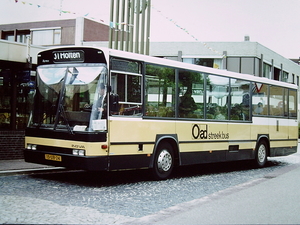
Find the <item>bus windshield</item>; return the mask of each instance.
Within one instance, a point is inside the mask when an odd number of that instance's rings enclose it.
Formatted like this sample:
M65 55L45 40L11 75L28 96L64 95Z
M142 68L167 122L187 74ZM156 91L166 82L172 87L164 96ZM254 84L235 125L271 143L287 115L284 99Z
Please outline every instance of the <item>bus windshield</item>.
M33 112L30 124L32 126L47 128L56 130L61 129L67 130L72 133L75 131L89 132L102 130L106 130L106 94L107 68L105 64L62 64L60 65L45 65L37 67L37 87L35 95L35 99Z

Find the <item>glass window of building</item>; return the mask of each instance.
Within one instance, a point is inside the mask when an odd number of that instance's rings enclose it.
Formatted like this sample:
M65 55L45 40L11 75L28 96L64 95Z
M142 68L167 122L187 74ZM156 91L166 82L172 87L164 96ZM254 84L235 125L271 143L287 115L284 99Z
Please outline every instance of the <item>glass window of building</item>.
M26 125L28 121L30 111L31 111L30 107L32 103L33 96L34 90L34 76L31 76L31 72L29 70L25 71L20 71L14 76L15 72L9 69L0 69L0 129L13 129L11 130L19 129L25 129Z
M269 79L273 78L272 77L271 70L271 66L265 63L263 65L263 77L265 77Z
M32 44L35 45L56 45L61 44L61 29L59 28L55 28L53 29L46 29L32 30Z
M0 75L0 128L10 128L10 111L11 113L10 105L11 107L10 98L11 88L10 83L10 79L11 71L9 70L1 70Z
M198 65L209 67L213 68L214 66L214 59L212 58L197 58L199 59L195 59L195 64Z
M282 74L282 81L287 82L288 82L288 76L289 74L287 72L283 71Z
M5 36L5 40L9 41L14 42L14 35L12 34L8 34Z
M222 64L222 59L206 58L183 58L183 62L193 64L209 67L213 68L217 68L217 69L221 68Z
M241 57L241 67L240 72L243 73L253 75L255 74L254 68L255 69L254 65L255 63L255 58L249 57Z

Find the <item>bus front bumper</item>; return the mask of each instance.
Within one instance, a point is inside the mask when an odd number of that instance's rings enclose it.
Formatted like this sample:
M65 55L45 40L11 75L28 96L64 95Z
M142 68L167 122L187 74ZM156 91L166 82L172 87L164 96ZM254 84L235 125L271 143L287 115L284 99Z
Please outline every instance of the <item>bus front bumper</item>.
M25 149L24 152L24 158L26 162L34 163L53 166L60 167L64 167L72 169L80 169L90 171L99 171L108 170L108 156L79 156L63 154L51 153Z

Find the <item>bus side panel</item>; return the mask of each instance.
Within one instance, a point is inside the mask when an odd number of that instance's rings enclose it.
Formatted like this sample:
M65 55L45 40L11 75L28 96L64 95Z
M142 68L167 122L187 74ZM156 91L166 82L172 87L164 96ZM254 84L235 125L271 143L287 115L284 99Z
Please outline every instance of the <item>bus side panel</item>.
M247 123L241 123L213 122L193 121L195 122L183 121L178 121L176 125L176 129L178 136L180 147L181 164L184 165L217 162L238 160L251 159L254 157L253 147L254 143L250 140L251 124Z
M135 168L144 168L149 167L153 154L154 147L156 138L158 134L175 134L175 121L157 120L142 120L142 118L135 118L125 117L121 117L111 117L109 124L109 137L110 145L109 150L110 166L110 170L128 169Z
M292 139L298 139L298 121L296 120L289 120L289 138Z
M253 123L251 127L251 140L254 140L255 142L253 146L252 145L253 149L255 149L257 142L256 144L259 135L264 135L269 136L269 118L265 117L253 117Z
M281 141L277 141L276 143L272 143L271 148L271 156L286 156L297 152L298 142L298 121L289 119L290 120L282 121L281 121L277 124L279 125L277 129L282 130L282 126L285 121L285 126L284 132L286 132L287 138Z
M251 123L245 122L247 123L239 123L235 122L237 123L230 123L228 124L229 144L228 148L226 152L226 161L245 160L254 158L254 154L253 147L251 147L255 144L251 138Z
M227 149L228 141L226 138L227 132L227 123L219 124L218 128L213 124L209 122L197 121L176 121L176 132L178 136L181 161L181 165L188 165L213 162L225 161L226 157L226 153L225 150ZM212 141L213 138L219 141Z
M288 140L289 138L289 121L288 119L274 118L269 118L269 128L270 140Z
M291 120L280 118L253 117L253 122L251 134L252 139L257 140L258 136L264 135L269 137L270 148L270 152L269 156L273 157L278 156L284 156L292 154L297 152L298 138L298 125L297 120Z

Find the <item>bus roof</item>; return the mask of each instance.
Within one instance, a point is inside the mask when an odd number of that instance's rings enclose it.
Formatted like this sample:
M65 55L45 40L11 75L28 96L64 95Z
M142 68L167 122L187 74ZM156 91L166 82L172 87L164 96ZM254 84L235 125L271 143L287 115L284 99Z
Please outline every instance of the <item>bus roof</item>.
M253 75L245 74L219 69L192 64L188 63L181 62L173 60L144 55L117 50L105 48L100 48L105 52L109 52L109 55L116 57L124 58L128 58L141 61L145 61L149 63L162 65L166 65L177 68L183 68L189 70L197 71L217 75L221 75L233 78L246 80L260 83L264 83L292 88L294 89L298 89L297 85L289 83L276 80L272 80L264 77L258 77Z
M147 62L148 63L155 64L177 68L196 71L211 74L217 75L226 76L231 78L240 79L261 83L269 84L273 85L286 87L294 89L298 89L297 85L275 80L270 79L262 77L259 77L252 75L233 72L221 69L217 69L198 65L181 62L173 60L144 55L136 53L134 53L118 50L110 49L105 47L83 46L61 46L41 51L40 53L53 50L61 49L83 48L81 49L87 48L98 49L103 51L106 58L107 62L109 62L109 56L121 58Z

